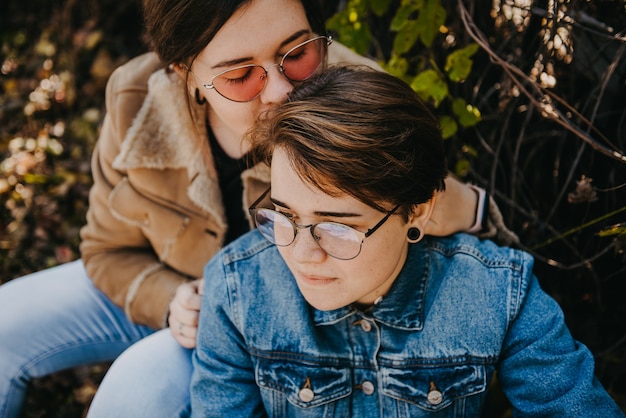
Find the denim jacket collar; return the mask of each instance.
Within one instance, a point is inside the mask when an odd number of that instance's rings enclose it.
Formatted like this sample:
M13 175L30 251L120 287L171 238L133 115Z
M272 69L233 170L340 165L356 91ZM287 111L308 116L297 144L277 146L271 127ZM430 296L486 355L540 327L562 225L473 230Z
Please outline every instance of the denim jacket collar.
M422 250L420 244L410 244L409 249L410 254L407 259L412 261L406 263L389 292L380 302L372 306L364 312L358 310L351 306L345 307L330 311L321 311L313 308L313 319L316 326L331 325L350 316L359 314L373 318L382 323L398 329L420 331L423 327L423 321L425 305L425 290L428 279L429 265L428 252Z

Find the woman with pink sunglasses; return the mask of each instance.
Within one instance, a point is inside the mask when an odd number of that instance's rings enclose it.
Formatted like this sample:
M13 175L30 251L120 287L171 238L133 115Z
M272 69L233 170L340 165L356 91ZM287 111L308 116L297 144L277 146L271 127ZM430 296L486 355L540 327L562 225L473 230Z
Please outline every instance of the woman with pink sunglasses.
M284 102L294 86L322 69L326 62L376 63L358 56L328 36L317 2L309 0L249 0L245 1L167 0L145 0L145 23L155 53L139 56L117 70L109 80L106 96L107 113L92 160L93 181L86 224L81 231L81 260L16 279L0 287L0 312L15 319L0 324L0 417L18 417L29 380L79 365L117 360L108 372L93 403L89 416L185 416L189 409L190 349L195 347L203 265L223 246L252 227L245 209L268 184L268 173L247 166L248 143L243 139L259 114ZM486 224L492 232L497 228L484 217L486 207L497 210L493 204L485 204L484 194L451 179L424 233L443 236L458 231L477 232Z

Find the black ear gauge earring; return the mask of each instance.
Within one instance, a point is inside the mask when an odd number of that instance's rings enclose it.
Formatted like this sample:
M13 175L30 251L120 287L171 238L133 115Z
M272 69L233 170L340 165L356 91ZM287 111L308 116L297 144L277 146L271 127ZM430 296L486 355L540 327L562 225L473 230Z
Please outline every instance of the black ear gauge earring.
M197 104L202 105L206 104L206 98L200 96L200 93L198 88L196 88L195 91L195 100Z
M414 243L418 242L421 235L421 233L419 229L415 227L410 227L407 233L408 242L409 241L410 243Z

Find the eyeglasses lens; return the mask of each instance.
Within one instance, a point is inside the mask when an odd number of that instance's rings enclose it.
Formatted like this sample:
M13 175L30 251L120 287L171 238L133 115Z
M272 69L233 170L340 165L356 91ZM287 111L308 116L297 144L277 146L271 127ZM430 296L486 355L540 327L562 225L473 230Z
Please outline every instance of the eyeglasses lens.
M354 258L360 253L361 243L361 239L356 235L352 229L344 225L332 223L320 223L314 227L313 232L316 239L320 247L328 254L336 258L345 260Z
M267 80L266 70L262 66L253 64L234 68L218 75L212 81L213 86L218 93L231 100L239 102L250 101L259 95L265 87ZM315 73L322 63L325 53L327 41L325 37L321 37L304 42L286 53L279 64L283 73L290 81L304 81Z
M327 222L317 224L313 228L313 235L319 246L329 255L338 259L347 260L354 258L360 253L361 245L361 240L356 234L354 230L345 225ZM267 209L258 209L255 214L255 219L257 227L264 237L277 246L286 246L290 245L294 242L297 231L292 222L285 216L275 211Z
M255 221L260 232L271 242L279 246L286 246L291 244L295 238L295 232L293 227L289 220L284 216L274 211L263 209L258 209L255 214Z

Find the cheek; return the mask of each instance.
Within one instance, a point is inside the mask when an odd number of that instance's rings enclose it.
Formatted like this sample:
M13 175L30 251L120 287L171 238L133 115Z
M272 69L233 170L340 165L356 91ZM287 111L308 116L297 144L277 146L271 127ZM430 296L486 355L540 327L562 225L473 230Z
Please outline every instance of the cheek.
M408 249L408 243L403 239L399 239L397 235L390 235L378 238L384 238L368 244L367 239L364 243L362 252L359 257L363 257L361 261L368 260L362 263L362 268L366 268L372 274L385 276L393 273L393 271L398 269L398 264L404 260Z
M230 129L239 134L243 137L246 133L253 128L257 118L257 113L249 111L251 112L236 112L232 114L230 119L231 123Z
M241 103L231 102L221 97L217 98L213 97L209 102L211 109L209 117L210 124L214 134L221 136L222 140L235 141L240 144L243 137L245 139L245 134L254 126L258 113L258 107L253 105L253 103ZM243 144L246 149L248 144Z

